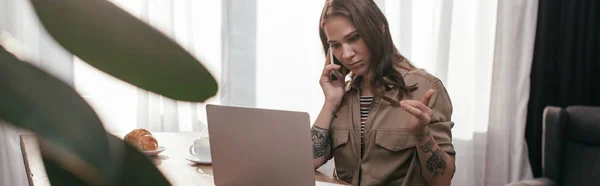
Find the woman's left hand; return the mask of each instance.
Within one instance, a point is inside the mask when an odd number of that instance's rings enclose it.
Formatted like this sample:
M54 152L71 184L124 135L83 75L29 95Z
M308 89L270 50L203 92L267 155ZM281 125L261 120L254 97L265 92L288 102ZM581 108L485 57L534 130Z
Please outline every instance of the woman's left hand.
M430 101L432 97L436 90L430 89L424 95L421 101L413 100L403 100L400 102L401 108L411 114L412 116L409 121L409 126L413 134L422 133L424 128L430 123L432 114L433 113L432 109L428 107Z

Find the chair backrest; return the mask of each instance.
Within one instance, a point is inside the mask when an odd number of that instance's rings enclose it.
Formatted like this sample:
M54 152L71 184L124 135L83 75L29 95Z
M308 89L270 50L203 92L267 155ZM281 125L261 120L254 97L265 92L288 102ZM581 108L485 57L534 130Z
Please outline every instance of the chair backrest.
M570 106L565 109L554 107L547 107L544 112L543 127L544 127L543 142L543 175L562 185L600 185L600 107L582 106Z

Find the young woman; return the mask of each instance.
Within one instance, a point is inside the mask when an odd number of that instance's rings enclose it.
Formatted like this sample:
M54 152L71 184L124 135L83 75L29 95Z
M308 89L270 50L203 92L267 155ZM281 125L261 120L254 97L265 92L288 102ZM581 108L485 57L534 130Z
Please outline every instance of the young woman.
M452 106L448 93L440 80L427 72L414 66L396 50L391 38L387 21L384 15L372 0L326 0L320 20L320 35L323 47L327 57L320 81L325 98L325 102L312 128L314 163L316 169L332 158L335 162L335 177L353 185L427 185L434 186L450 184L455 171L454 157L455 153L452 141L451 129L454 124L451 120ZM350 80L344 81L347 76Z

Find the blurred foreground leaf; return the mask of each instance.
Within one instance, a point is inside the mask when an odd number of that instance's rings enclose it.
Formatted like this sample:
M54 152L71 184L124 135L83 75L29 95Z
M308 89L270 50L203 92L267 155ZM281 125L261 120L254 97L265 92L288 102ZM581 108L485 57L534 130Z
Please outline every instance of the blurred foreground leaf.
M162 95L177 100L196 102L202 102L215 95L218 88L214 78L201 63L175 42L160 32L106 0L30 0L41 22L49 33L64 47L73 54L93 66L115 77L139 87Z
M153 183L147 185L168 185L168 182L147 157L123 141L111 135L107 135L100 120L90 106L77 93L74 89L58 79L30 64L19 60L0 46L0 118L1 118L18 127L30 130L36 134L40 140L40 147L44 161L51 183L55 185L86 183L91 184L110 185L123 182L124 176L123 172L131 172L131 168L142 168L146 169L137 172L139 176L152 177ZM135 177L128 177L128 182L136 182ZM71 179L74 175L79 179ZM125 174L126 177L132 174Z

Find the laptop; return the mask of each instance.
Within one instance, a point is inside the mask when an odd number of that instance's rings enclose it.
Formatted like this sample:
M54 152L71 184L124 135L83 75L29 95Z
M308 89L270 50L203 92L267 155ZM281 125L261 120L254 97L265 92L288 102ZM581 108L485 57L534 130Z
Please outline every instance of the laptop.
M309 115L305 112L301 112L230 106L208 104L206 108L209 133L214 181L217 186L244 185L278 186L282 185L293 186L314 186L316 182L312 153L312 144Z

